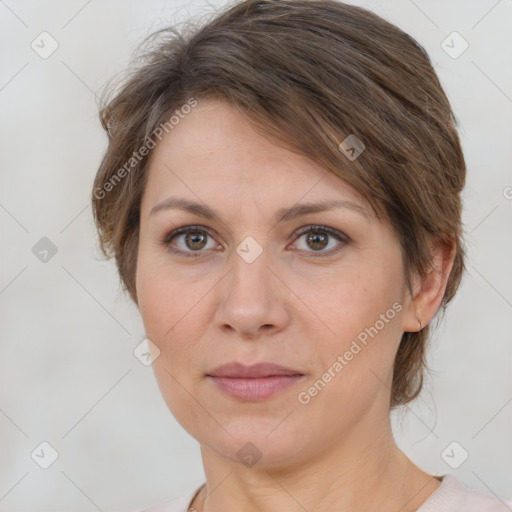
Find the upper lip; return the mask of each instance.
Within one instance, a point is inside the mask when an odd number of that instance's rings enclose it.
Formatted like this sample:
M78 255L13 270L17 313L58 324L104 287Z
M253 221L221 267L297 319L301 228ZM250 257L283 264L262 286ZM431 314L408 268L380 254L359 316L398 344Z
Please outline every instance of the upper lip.
M276 364L268 362L263 362L248 366L242 364L237 362L231 362L217 367L213 370L207 373L208 376L235 378L259 378L271 376L288 375L302 375L301 372Z

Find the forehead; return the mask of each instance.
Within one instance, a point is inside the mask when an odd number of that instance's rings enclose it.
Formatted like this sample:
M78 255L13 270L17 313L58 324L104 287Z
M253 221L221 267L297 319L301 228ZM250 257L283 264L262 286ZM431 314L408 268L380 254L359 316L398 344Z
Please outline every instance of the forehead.
M283 147L256 130L246 115L232 104L218 100L201 100L195 108L181 119L162 139L153 150L148 170L149 174L143 201L143 209L151 208L170 193L184 195L195 200L215 200L217 205L246 202L263 208L272 204L282 203L291 204L307 197L308 201L344 199L366 206L361 195L335 174L306 156Z

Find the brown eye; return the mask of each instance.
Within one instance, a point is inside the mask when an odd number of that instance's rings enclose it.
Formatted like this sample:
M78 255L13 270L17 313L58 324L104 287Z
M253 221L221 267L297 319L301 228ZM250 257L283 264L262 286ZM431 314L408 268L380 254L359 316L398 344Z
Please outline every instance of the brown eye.
M306 238L306 242L311 248L315 250L319 250L323 249L327 246L328 242L329 235L324 233L314 232L308 232Z
M299 231L297 240L300 240L304 236L305 244L298 244L298 249L308 252L311 256L318 257L329 256L334 254L341 250L351 239L343 233L325 226L307 226ZM330 245L332 247L327 250L323 250Z
M194 232L190 232L185 234L185 242L186 246L192 250L199 250L203 248L206 244L206 240L209 235L199 231Z
M179 255L194 257L202 256L206 251L206 249L213 249L217 246L208 230L199 226L186 226L175 230L168 234L161 242L162 244L172 252ZM212 239L209 248L208 245L208 239Z

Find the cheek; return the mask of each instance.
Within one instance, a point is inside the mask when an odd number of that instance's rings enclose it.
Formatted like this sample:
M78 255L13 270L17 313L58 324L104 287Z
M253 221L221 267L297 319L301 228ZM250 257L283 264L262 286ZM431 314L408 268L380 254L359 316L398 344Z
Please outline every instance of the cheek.
M325 322L335 332L335 336L326 330L326 336L317 336L315 341L321 358L321 367L298 392L302 393L297 399L302 412L307 415L311 424L317 423L328 429L341 432L349 430L373 407L383 407L381 414L387 414L388 397L392 383L392 372L395 355L400 339L400 320L401 303L396 300L397 294L372 292L364 293L364 289L356 286L352 289L335 290L329 294L336 306L330 304L323 309Z
M187 301L179 286L168 273L153 261L142 254L138 259L137 282L137 293L139 309L144 326L146 335L159 349L161 353L157 360L161 363L164 359L168 359L168 353L173 351L173 340L177 339L175 333L182 327L183 321L179 320L185 316L184 306Z
M201 307L197 290L176 281L169 272L141 257L139 261L139 269L137 275L137 292L139 303L139 309L143 322L147 338L158 347L160 354L153 362L152 367L163 398L169 410L184 428L189 429L198 421L197 414L190 406L190 395L184 390L191 388L190 381L198 370L198 365L193 363L198 351L194 339L198 339L198 331L206 313Z
M169 289L167 279L164 274L159 278L156 272L142 262L139 266L137 274L137 292L139 308L147 335L155 344L160 345L162 332L165 328L170 329L174 322L175 304L172 304L172 298L175 297L174 288Z
M379 331L389 333L391 324L397 325L397 310L400 306L393 308L393 304L402 302L401 283L401 275L392 268L385 269L384 266L375 266L365 265L365 268L356 268L344 269L343 273L327 276L322 280L327 286L318 281L318 286L310 286L310 283L304 283L304 288L297 291L297 295L307 298L306 303L314 312L329 335L321 338L320 343L326 348L330 346L338 350L376 323ZM385 319L380 320L383 314Z
M378 264L380 265L365 265L364 272L354 267L336 280L332 279L326 282L336 283L326 287L309 289L302 291L322 322L324 334L315 336L316 349L321 356L321 368L312 380L320 378L319 389L326 383L325 403L330 401L343 402L348 406L353 407L354 403L373 399L380 388L389 380L395 356L401 336L401 312L403 308L400 266Z
M155 373L159 366L164 367L174 375L178 376L187 372L199 372L201 368L192 361L202 352L197 342L203 338L202 334L211 320L211 313L208 300L205 294L215 283L211 276L198 276L183 278L167 265L153 258L143 256L138 260L137 291L140 312L146 335L160 350L160 355L155 362Z

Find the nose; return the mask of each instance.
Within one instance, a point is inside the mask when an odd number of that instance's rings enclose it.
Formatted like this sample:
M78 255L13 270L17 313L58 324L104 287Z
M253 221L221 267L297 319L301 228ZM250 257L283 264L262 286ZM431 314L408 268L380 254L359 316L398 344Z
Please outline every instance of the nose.
M234 254L232 267L216 291L220 297L215 315L215 323L224 333L234 337L255 340L263 336L269 336L285 329L290 320L290 312L288 302L290 291L272 268L269 255L264 251L253 261L244 259L240 254Z

